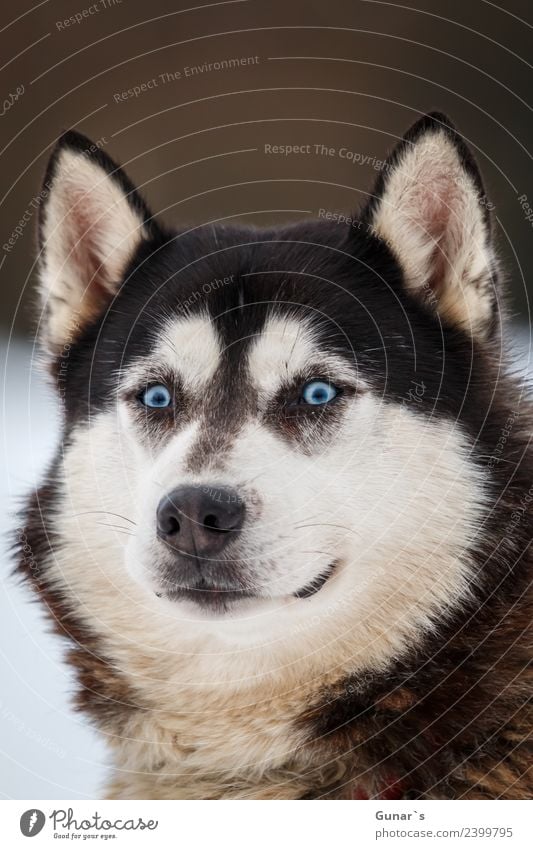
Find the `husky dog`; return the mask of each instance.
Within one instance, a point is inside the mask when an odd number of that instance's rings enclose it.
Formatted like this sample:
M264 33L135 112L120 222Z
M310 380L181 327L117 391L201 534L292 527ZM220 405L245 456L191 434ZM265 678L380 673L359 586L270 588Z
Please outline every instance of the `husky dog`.
M502 364L502 292L491 235L490 209L476 163L447 117L436 113L420 118L388 158L366 205L350 220L324 210L317 220L264 229L217 224L173 231L158 224L126 175L102 150L74 131L63 135L51 156L40 223L41 342L64 408L64 434L45 481L27 502L20 566L70 643L69 658L79 677L78 705L105 736L114 756L106 797L118 799L231 798L531 798L533 785L530 649L533 461L529 444L531 403Z

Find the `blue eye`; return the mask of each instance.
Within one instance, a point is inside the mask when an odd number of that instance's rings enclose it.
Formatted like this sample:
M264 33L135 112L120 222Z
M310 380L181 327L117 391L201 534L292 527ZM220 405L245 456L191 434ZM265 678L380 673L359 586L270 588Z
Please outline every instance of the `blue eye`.
M301 396L304 403L315 406L322 405L329 403L339 394L339 390L333 385L325 381L319 380L312 380L304 385Z
M165 385L154 385L149 387L141 394L140 399L143 404L148 407L160 409L169 407L172 402L171 394Z

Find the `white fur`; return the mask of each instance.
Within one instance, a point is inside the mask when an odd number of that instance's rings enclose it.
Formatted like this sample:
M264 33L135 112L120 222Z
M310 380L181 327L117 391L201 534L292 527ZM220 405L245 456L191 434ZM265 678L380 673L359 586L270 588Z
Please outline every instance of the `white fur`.
M313 459L300 454L251 420L226 461L227 482L261 494L261 514L248 532L249 563L264 598L244 603L230 615L211 618L190 605L157 599L149 582L155 578L159 545L154 535L155 509L161 494L184 480L180 463L196 433L194 425L168 443L156 458L144 450L114 413L100 414L91 427L78 430L63 463L64 502L58 512L57 529L63 542L52 571L54 581L66 581L77 600L77 614L97 625L109 641L108 649L127 669L150 668L158 682L156 691L171 704L178 686L187 682L208 691L223 681L246 687L259 676L308 679L313 670L335 668L355 669L385 664L465 597L471 577L466 547L484 507L482 480L468 456L468 443L452 423L431 420L368 394L352 404L336 442ZM333 557L341 559L340 571L311 599L295 599L290 594L323 570ZM93 511L112 511L138 523L134 525ZM100 523L121 525L133 534L132 538ZM129 575L137 569L144 573L143 584Z
M119 391L115 406L75 428L61 458L58 478L62 493L52 523L60 541L47 572L49 582L61 588L77 618L97 632L102 653L128 681L141 710L119 712L127 724L112 741L124 776L112 792L114 796L179 798L221 795L221 776L238 796L237 780L253 782L269 771L286 771L286 788L270 785L265 795L294 798L304 791L288 784L306 773L305 761L290 779L291 765L306 754L301 733L294 722L320 687L366 669L383 670L464 602L475 579L468 549L485 511L484 483L466 435L450 420L422 415L415 402L391 403L377 396L358 374L357 364L321 350L309 325L295 318L271 317L240 365L259 393L259 403L217 458L217 483L234 487L246 501L246 521L240 536L242 567L258 595L217 614L161 596L161 563L169 552L156 536L156 508L162 496L181 484L211 484L209 472L190 473L188 458L204 427L201 406L222 359L222 343L207 315L167 321L157 347L120 374L121 388L140 389L148 374L172 371L195 399L199 417L151 444ZM402 262L410 290L422 296L439 267L442 275L433 290L442 316L478 334L485 332L491 300L488 278L492 261L474 185L461 169L455 150L444 134L430 132L409 149L390 178L372 224ZM143 234L142 224L115 182L81 154L64 151L45 215L44 299L55 294L68 302L53 302L47 335L52 346L64 343L71 321L84 321L97 307L96 290L112 294ZM308 372L350 385L355 391L343 404L335 433L303 446L286 439L264 417L270 401L284 383ZM298 599L295 594L334 564L337 570L314 596Z
M467 548L484 508L483 484L475 465L469 460L469 442L451 421L427 419L405 405L386 403L368 391L349 405L336 438L311 458L289 445L254 417L245 423L225 461L225 481L248 496L259 495L257 512L244 535L249 568L261 598L241 603L226 615L208 614L185 602L176 603L157 597L158 561L162 548L155 535L155 510L161 495L180 483L209 481L185 473L184 459L198 432L194 422L156 451L143 447L127 414L117 411L98 414L89 426L78 429L64 457L61 474L65 493L55 521L62 543L50 572L52 583L67 585L77 616L99 630L104 651L133 684L144 705L154 709L142 719L147 728L130 729L138 739L123 750L126 767L132 757L143 770L171 738L183 740L183 747L166 745L166 766L182 770L206 769L237 772L245 763L258 770L282 765L301 740L288 724L265 721L283 710L288 718L296 716L319 675L321 682L367 668L384 668L467 597L472 577ZM293 594L335 559L341 561L337 573L310 599L296 599ZM142 734L162 740L161 747L144 746ZM271 705L284 692L283 707ZM246 705L257 705L249 718ZM252 356L257 366L258 346Z
M120 374L119 392L123 393L137 389L148 381L157 380L159 375L163 376L170 371L181 381L188 392L201 394L205 387L214 376L219 365L222 352L222 346L213 324L207 315L194 316L170 320L161 329L158 340L149 356L143 357Z
M356 376L355 351L353 361L349 366L341 357L325 353L318 344L311 326L300 319L272 316L266 323L260 335L253 341L248 357L248 371L263 400L268 402L283 383L290 383L291 379L300 375L310 366L316 366L319 377L343 380L354 383ZM358 375L359 386L366 386Z
M254 342L248 357L248 368L257 386L267 396L273 395L278 388L282 380L289 380L296 374L300 373L312 359L315 352L315 348L312 335L306 326L302 321L289 319L281 318L271 318L264 330Z
M220 342L213 325L208 316L199 315L172 321L163 329L161 342L154 349L153 359L156 363L166 365L178 373L187 387L192 390L197 390L208 382L214 375L219 364L222 351Z

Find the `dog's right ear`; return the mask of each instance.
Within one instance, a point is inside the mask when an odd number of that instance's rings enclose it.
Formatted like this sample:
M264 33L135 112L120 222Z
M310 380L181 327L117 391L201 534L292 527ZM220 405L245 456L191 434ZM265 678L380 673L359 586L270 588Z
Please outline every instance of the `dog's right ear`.
M160 232L144 202L124 172L99 147L77 132L69 131L60 138L51 156L44 183L44 202L41 206L39 223L41 299L42 305L41 336L48 351L54 355L85 326L105 311L122 284L126 271L143 240L153 240Z
M362 220L373 234L383 240L398 260L409 295L437 315L444 324L460 329L478 340L487 340L493 337L500 323L500 309L498 264L493 244L490 210L480 173L471 152L447 117L439 113L430 113L417 121L391 153L378 179L373 194L362 215Z

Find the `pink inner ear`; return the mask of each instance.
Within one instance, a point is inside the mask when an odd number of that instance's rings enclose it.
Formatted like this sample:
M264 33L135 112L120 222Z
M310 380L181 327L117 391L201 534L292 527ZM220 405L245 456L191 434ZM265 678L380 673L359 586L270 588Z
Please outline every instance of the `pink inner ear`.
M101 231L106 225L106 216L102 214L102 210L95 211L91 207L91 197L89 193L73 190L70 196L71 205L68 215L69 227L71 231L71 260L79 270L80 278L88 282L83 296L99 304L109 298L109 282L107 278L104 259L98 246L107 242L105 234Z
M438 175L433 175L432 179L422 184L421 188L420 211L420 226L424 227L429 237L435 243L431 255L430 263L431 273L428 282L430 288L433 292L443 285L451 263L458 247L458 242L461 238L460 218L461 214L461 196L455 183L453 175L442 173Z

